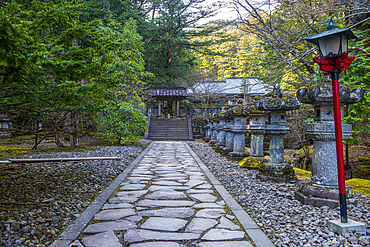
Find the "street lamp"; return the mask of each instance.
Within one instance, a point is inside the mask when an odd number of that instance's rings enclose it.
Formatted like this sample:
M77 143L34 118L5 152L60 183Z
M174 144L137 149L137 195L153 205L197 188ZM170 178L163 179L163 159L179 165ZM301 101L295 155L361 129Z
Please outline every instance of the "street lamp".
M338 81L340 72L348 69L350 64L354 59L354 57L348 58L348 54L347 50L348 46L348 40L357 38L349 28L341 29L337 28L335 21L331 19L328 24L327 30L321 33L303 39L318 46L320 53L320 58L315 57L314 61L319 64L321 70L331 73L333 96L334 117L336 144L338 177L339 191L341 222L348 223L347 214L345 180L343 153L343 148L341 119L340 106L339 84Z

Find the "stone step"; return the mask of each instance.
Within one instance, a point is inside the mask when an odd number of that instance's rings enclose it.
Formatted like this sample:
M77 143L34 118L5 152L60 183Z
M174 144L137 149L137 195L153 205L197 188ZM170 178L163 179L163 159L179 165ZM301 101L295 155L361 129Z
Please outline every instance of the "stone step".
M152 140L189 140L188 126L187 121L186 119L151 119L150 124L148 138Z

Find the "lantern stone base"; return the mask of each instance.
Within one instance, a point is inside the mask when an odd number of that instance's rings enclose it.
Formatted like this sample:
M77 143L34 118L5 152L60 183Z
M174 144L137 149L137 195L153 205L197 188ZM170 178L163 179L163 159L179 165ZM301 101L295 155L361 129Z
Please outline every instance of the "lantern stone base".
M221 153L223 150L224 144L222 143L218 143L213 146L216 152Z
M229 152L228 158L231 160L235 161L239 161L245 158L246 157L250 156L251 155L247 152L231 152L230 154Z
M264 157L247 157L249 158L245 158L240 162L238 163L239 167L244 168L251 169L255 169L259 170L262 164L263 165L264 165L269 162L268 160L263 158Z
M0 139L7 139L11 137L10 134L4 133L0 133Z
M365 235L366 233L366 224L359 222L354 221L349 219L347 223L342 223L340 219L336 219L338 220L329 220L328 223L328 227L334 232L341 235L354 234L354 233L357 235Z
M293 168L289 165L285 163L269 163L267 164L262 164L259 169L260 173L256 177L262 181L266 181L285 182L290 182L297 181Z
M230 152L234 151L233 150L233 147L224 147L222 151L222 155L224 156L228 156Z
M217 144L217 140L211 140L209 143L209 145L213 147L213 146Z
M316 207L328 206L332 209L337 208L339 205L339 192L337 189L330 187L324 187L312 185L302 185L299 190L295 192L295 199L299 201L303 204L306 205L310 205Z

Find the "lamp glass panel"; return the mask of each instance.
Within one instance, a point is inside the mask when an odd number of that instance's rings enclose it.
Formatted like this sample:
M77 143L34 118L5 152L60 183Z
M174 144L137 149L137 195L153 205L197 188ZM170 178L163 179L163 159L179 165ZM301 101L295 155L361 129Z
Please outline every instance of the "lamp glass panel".
M341 38L340 34L335 34L337 35L332 35L318 39L319 47L322 57L334 57L339 55L340 53Z
M341 40L342 46L341 53L346 52L347 52L348 48L348 38L346 34L344 33L342 33L341 36Z

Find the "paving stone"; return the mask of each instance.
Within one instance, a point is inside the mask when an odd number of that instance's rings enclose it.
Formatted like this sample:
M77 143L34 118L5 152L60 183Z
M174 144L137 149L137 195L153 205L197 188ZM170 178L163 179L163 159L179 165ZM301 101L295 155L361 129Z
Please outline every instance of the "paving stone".
M145 196L145 198L150 199L183 199L187 198L185 194L182 192L172 190L168 190L168 189L166 190L162 190L156 191L150 194Z
M202 209L196 213L196 217L203 218L211 218L215 219L220 217L226 214L226 213L224 209Z
M149 240L169 240L175 241L192 240L200 238L200 234L190 233L170 233L138 229L130 229L125 233L124 237L124 241L133 242L139 242Z
M128 197L139 197L147 193L149 191L147 190L141 190L139 191L122 191L117 193L116 196L121 197L127 196Z
M240 239L244 238L245 234L243 231L232 231L224 229L212 229L204 235L201 239L204 240L209 240L213 241L220 240L227 240Z
M150 216L165 217L184 218L192 217L195 212L195 210L191 208L184 207L180 207L178 208L167 208L151 210L147 210L138 212L138 215L141 216L147 216L152 217Z
M250 242L244 241L219 241L215 242L213 241L211 242L201 242L199 243L199 247L216 247L214 246L221 247L253 247L253 246ZM132 244L131 246L133 246Z
M214 191L209 189L192 189L185 191L189 194L199 194L206 193L210 194L215 192Z
M240 228L241 227L235 224L230 220L224 217L221 217L220 220L220 224L216 226L218 227L216 228L221 228L233 230L239 230Z
M124 219L135 223L136 223L142 220L142 217L140 216L131 216Z
M234 220L236 218L234 217L236 216L227 214L224 216L230 220Z
M129 203L125 203L113 204L106 203L103 207L102 209L104 210L109 209L116 209L129 208L133 208L133 205Z
M139 169L134 170L131 174L133 176L148 175L149 178L149 175L154 175L154 173L148 170L144 169Z
M130 181L135 180L136 181L147 180L148 181L152 179L152 177L139 177L131 176L133 177L128 177L127 180Z
M224 208L224 206L217 203L198 203L194 205L193 208Z
M68 245L71 247L84 247L80 242L79 240L75 240L72 244Z
M203 173L202 172L192 171L185 171L185 174L193 176L203 176Z
M210 194L191 194L188 196L193 199L198 201L205 202L215 202L217 199L218 198Z
M123 186L119 189L122 190L128 190L132 191L141 190L145 188L147 186L144 184L127 184Z
M186 229L186 232L190 232L201 233L204 231L209 230L207 229L211 228L217 224L218 224L218 221L213 219L198 218L194 218L189 224Z
M180 173L174 174L176 173L168 173L166 174L161 174L160 177L169 178L175 178L175 177L179 179L187 179L188 177L187 175Z
M153 173L148 170L146 171L148 172L144 172L136 173L134 170L131 174L131 176L134 177L141 177L148 178L152 178L154 177L154 173ZM152 173L150 174L144 174L146 173Z
M86 247L103 247L101 246L108 247L120 247L123 245L121 244L120 244L118 239L114 234L112 230L105 232L86 237L82 239L82 244Z
M206 180L202 180L196 179L198 180L192 179L190 180L186 183L185 184L185 185L190 187L192 188L199 185L204 183L205 181Z
M120 221L115 221L98 223L89 225L83 232L84 233L94 233L105 232L109 230L118 231L126 230L135 228L137 227L136 224L126 220L118 220Z
M156 217L151 217L145 221L141 226L140 228L153 230L164 231L173 231L173 232L177 231L182 228L186 225L188 221L176 218Z
M109 203L131 203L135 202L140 199L137 197L114 197L110 199L109 198Z
M136 206L151 207L190 207L194 205L196 203L192 201L178 200L151 200L145 199L143 200L139 200L141 201L137 202Z
M153 181L152 184L155 185L161 185L168 186L166 185L175 186L182 186L182 184L174 181L161 180L159 181Z
M116 220L129 216L136 214L134 209L111 209L109 210L104 210L100 212L94 216L94 220L102 220L106 221L111 220Z
M205 184L203 184L196 187L198 189L211 189L212 187L212 185L207 183Z
M148 190L151 191L163 190L167 189L178 190L184 191L190 189L190 187L188 186L163 186L157 185L153 185L149 187Z
M188 177L186 176L168 176L166 177L158 177L157 180L160 181L158 180L162 180L169 181L167 180L177 181L184 180L188 180Z
M145 243L131 244L130 247L181 247L178 243L174 242L147 242Z

